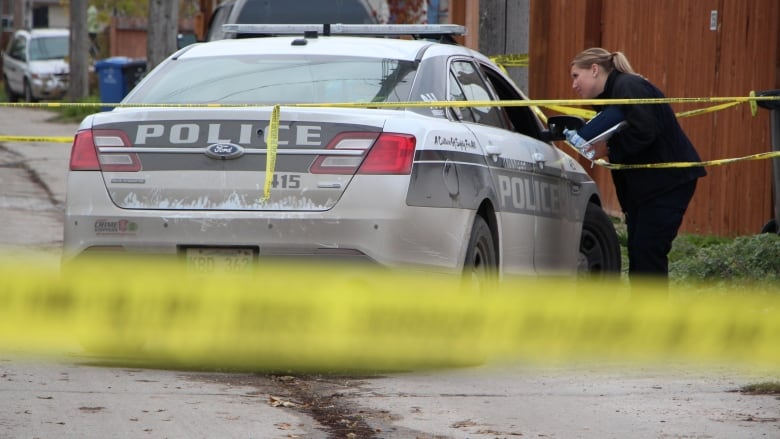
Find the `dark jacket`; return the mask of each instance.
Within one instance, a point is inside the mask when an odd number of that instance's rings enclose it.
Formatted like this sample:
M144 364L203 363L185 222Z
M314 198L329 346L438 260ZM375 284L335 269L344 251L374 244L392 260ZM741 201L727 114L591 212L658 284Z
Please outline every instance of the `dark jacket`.
M617 164L641 164L675 162L699 162L701 159L690 141L679 125L671 106L667 104L630 104L622 106L628 126L610 138L607 143L609 150L609 162ZM673 189L680 185L707 175L703 167L639 169L613 170L612 175L617 195L623 211L627 211L636 205ZM604 91L597 98L604 99L664 98L663 93L647 80L637 75L623 73L613 70L608 77Z

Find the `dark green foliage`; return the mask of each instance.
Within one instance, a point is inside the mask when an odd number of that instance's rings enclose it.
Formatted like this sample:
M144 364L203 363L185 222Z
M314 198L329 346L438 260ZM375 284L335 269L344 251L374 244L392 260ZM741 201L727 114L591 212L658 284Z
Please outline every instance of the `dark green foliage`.
M751 283L773 283L780 280L780 236L773 234L762 234L758 235L738 237L732 240L721 238L693 237L697 235L687 235L676 240L670 258L670 277L676 280L687 281L704 281L709 282L732 281Z
M770 395L780 395L780 382L776 381L766 381L768 382L763 382L744 386L739 390L743 393L749 394Z
M95 96L89 96L89 97L79 100L78 104L86 104L74 106L69 105L52 109L58 114L53 120L64 122L79 122L86 116L90 114L96 113L101 111L100 101L99 97Z
M675 240L671 251L669 255L669 259L670 263L696 256L703 248L731 243L732 239L709 235L681 234Z

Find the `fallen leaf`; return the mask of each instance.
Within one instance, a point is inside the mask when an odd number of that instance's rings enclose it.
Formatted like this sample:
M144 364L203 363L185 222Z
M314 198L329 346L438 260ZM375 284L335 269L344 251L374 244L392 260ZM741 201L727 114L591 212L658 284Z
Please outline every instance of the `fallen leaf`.
M298 406L294 403L289 401L286 401L280 398L273 396L269 396L269 404L273 407L278 407L280 406L288 408L293 408Z
M463 421L457 422L451 425L452 428L462 428L475 426L478 424L477 423L471 420L467 420Z

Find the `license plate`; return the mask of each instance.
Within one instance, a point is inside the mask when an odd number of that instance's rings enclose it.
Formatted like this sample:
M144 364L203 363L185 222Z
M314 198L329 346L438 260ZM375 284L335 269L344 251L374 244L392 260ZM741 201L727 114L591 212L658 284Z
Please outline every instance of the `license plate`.
M242 273L250 271L254 265L255 255L253 249L231 248L187 248L186 253L187 268L191 271L205 274L216 273Z

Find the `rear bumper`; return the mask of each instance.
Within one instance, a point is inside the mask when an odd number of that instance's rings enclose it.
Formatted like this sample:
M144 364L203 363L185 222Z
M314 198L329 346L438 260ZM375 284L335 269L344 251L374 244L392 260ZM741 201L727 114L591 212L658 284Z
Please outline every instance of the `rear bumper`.
M471 210L415 207L405 205L405 188L388 188L381 196L352 184L334 209L322 212L287 212L147 210L120 209L112 203L98 174L87 172L71 172L68 178L68 198L65 221L63 259L67 261L87 252L108 251L173 255L179 255L183 248L195 246L248 246L256 249L260 257L281 257L342 259L368 261L387 266L416 266L444 272L461 271L475 212Z

